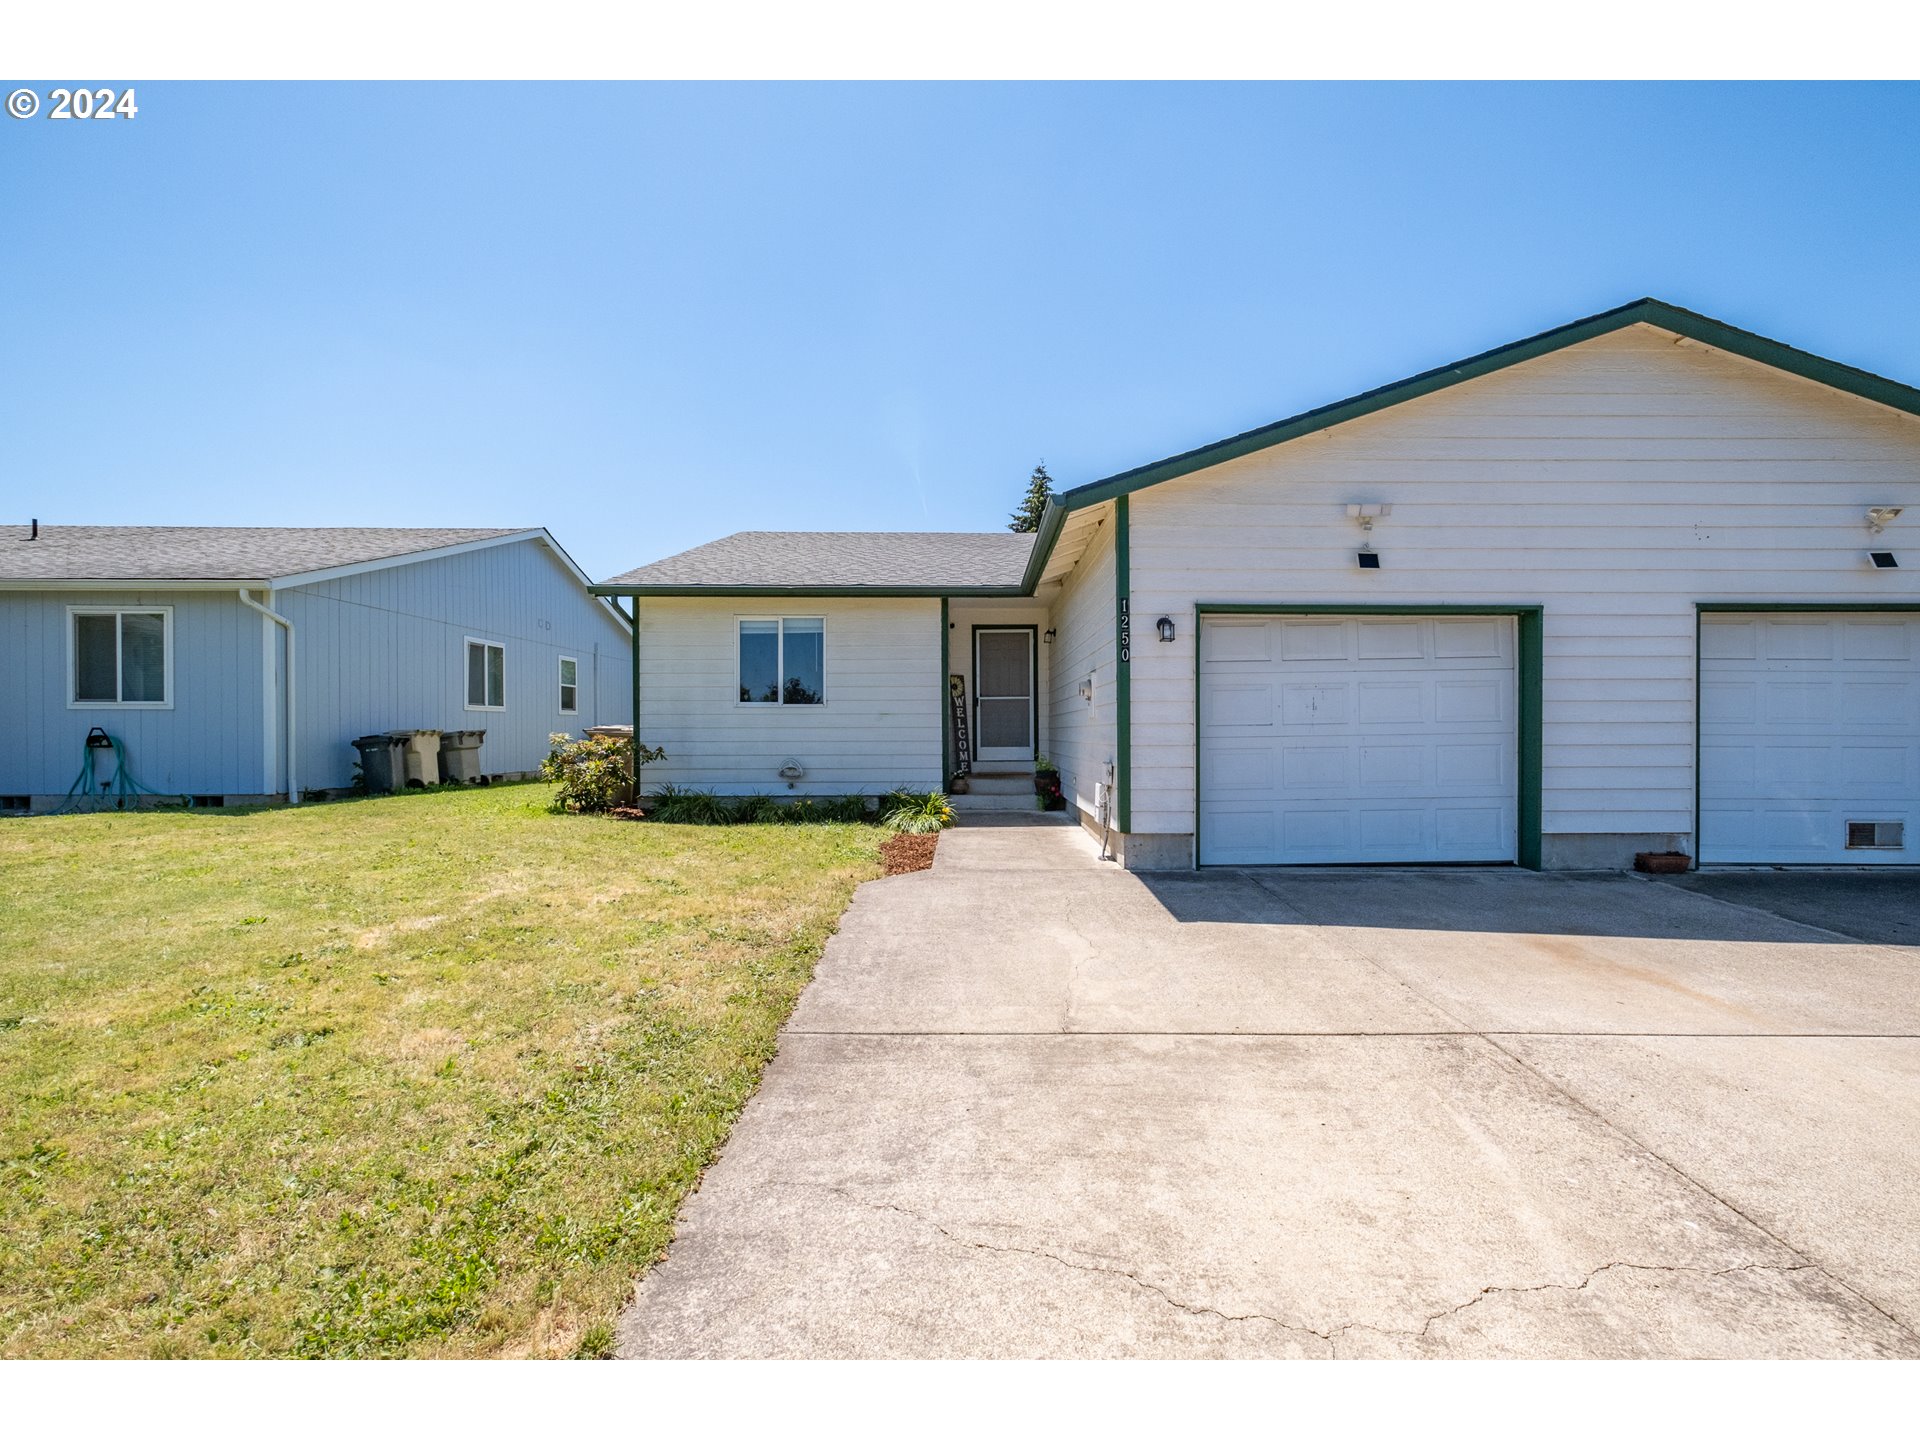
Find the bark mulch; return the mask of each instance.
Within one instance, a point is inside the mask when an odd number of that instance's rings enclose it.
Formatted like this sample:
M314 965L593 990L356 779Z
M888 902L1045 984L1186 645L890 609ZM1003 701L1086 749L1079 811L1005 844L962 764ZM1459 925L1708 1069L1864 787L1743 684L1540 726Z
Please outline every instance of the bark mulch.
M902 834L892 836L882 843L881 856L887 876L910 873L931 868L939 837L937 833L924 835Z

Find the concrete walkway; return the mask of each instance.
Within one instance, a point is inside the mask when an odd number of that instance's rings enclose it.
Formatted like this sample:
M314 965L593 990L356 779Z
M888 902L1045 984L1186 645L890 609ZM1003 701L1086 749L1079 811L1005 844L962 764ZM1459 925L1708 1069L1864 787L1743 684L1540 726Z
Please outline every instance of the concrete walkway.
M1141 878L1104 863L1076 828L1032 822L950 831L932 871L862 886L786 1031L779 1056L620 1326L624 1356L1920 1356L1920 950L1860 941L1712 893L1628 876L1555 876L1503 870L1227 871Z

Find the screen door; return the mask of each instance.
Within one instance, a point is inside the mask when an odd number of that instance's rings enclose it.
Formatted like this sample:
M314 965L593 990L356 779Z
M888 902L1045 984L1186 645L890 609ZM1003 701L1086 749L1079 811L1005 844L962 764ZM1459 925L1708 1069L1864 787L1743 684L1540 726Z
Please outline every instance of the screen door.
M1033 630L978 628L974 631L976 714L975 738L978 757L981 761L1033 759L1035 721Z

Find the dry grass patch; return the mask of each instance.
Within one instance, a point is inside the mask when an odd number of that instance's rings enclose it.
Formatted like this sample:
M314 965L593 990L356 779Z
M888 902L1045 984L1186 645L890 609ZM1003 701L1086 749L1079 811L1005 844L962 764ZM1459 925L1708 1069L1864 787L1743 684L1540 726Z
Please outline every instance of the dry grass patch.
M677 1207L751 1091L785 1017L855 884L878 873L876 833L858 826L708 828L642 825L548 814L546 786L406 795L288 811L84 816L0 823L0 1355L479 1355L600 1353L634 1276L664 1248Z

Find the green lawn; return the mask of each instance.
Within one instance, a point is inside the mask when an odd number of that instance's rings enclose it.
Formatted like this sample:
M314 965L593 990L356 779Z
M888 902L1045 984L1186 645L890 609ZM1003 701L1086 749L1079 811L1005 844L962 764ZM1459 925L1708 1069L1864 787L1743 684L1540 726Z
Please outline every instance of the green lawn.
M634 1278L665 1246L675 1211L754 1087L783 1021L856 884L879 873L875 830L849 825L678 828L549 814L547 787L522 785L262 811L90 815L0 822L0 1356L559 1355L603 1353Z

